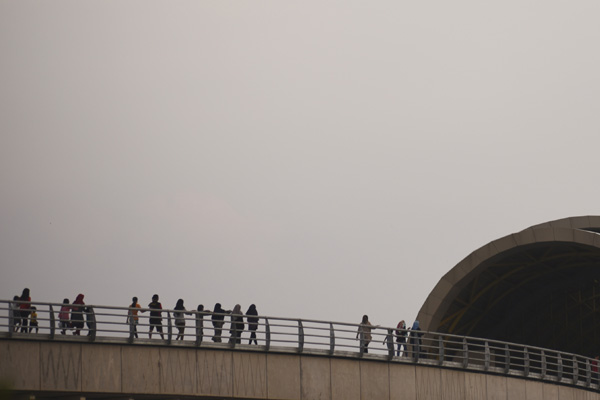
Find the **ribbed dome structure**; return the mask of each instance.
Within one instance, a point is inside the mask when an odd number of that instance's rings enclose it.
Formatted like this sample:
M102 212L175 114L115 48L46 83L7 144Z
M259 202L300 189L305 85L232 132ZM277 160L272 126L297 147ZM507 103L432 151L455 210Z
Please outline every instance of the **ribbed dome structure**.
M593 356L600 354L600 216L581 216L562 219L537 225L496 240L476 250L459 263L442 278L430 294L418 314L423 329L508 341Z

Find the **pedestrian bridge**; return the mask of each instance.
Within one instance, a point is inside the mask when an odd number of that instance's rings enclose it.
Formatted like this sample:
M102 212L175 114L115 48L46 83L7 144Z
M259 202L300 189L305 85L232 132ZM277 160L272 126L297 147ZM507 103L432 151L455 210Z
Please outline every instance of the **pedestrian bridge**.
M415 333L383 327L373 327L371 343L357 335L358 325L344 323L259 316L258 345L235 343L215 343L211 342L212 328L203 325L205 314L196 312L187 318L188 331L182 341L172 341L171 310L163 310L165 337L146 338L149 325L142 315L137 326L126 323L129 308L88 306L86 313L88 323L81 336L61 335L57 329L54 311L59 304L36 303L41 332L15 332L15 321L0 312L0 381L7 382L15 396L30 399L60 398L131 399L281 399L295 400L324 399L330 400L455 399L505 399L600 400L600 393L593 360L579 355L505 342L430 332ZM408 341L398 350L396 340L406 333ZM1 304L7 312L9 301ZM144 338L135 338L136 331Z

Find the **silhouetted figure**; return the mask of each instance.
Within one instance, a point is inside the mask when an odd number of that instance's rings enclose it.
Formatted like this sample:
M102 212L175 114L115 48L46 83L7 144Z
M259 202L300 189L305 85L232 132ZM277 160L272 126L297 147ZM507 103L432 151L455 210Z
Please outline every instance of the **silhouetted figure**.
M71 310L71 322L72 326L75 330L74 329L73 335L80 335L80 331L84 326L84 318L85 304L83 300L85 295L79 294L76 298L72 305Z
M401 357L403 349L405 354L407 349L406 346L406 338L407 334L405 321L401 320L398 324L396 330L396 334L397 350L396 355Z
M231 343L237 343L237 344L241 343L241 336L244 329L244 325L243 314L241 310L241 306L238 304L236 304L231 314L231 320L230 333L231 335L229 341Z
M31 303L30 290L27 288L25 288L22 293L19 299L21 302L19 305L19 312L21 332L26 333L28 332L28 319L30 312Z
M138 313L139 312L141 307L138 303L138 298L133 296L131 305L128 307L130 308L128 312L128 323L130 324L135 338L138 338L137 325L139 324L139 320Z
M200 343L201 342L203 337L204 317L206 315L210 312L209 311L204 309L204 305L200 304L197 308L196 319L196 333L197 339Z
M154 328L160 334L161 338L164 339L162 328L162 311L153 311L156 310L162 310L162 306L160 302L158 302L159 298L158 294L154 294L152 298L152 302L147 307L153 310L150 311L150 319L149 338L152 339L152 332Z
M175 325L178 330L178 334L175 340L183 340L184 336L185 326L185 314L191 315L185 308L183 299L179 299L176 304L174 310Z
M360 340L360 344L361 348L364 353L368 353L368 346L372 339L371 330L372 330L372 326L368 319L368 315L364 315L358 329L356 338Z
M70 314L71 308L69 305L69 301L66 297L63 301L63 305L61 307L59 314L59 327L62 328L61 332L62 336L66 334L66 329L67 329L71 327L70 318Z
M213 312L211 318L214 330L214 335L212 340L217 343L223 342L221 337L222 333L222 328L224 324L224 320L225 314L231 313L231 311L227 311L222 309L220 303L216 303L214 307Z
M31 309L29 329L29 333L32 333L35 328L35 333L39 333L38 322L37 318L38 316L36 307L32 306Z
M422 335L418 319L414 323L410 332L410 342L412 349L414 360L418 361L420 357L421 345L421 337Z
M250 337L249 344L256 343L254 344L258 345L256 331L258 327L259 318L257 317L258 313L255 305L253 303L249 308L246 313L246 318L248 325L248 329L250 333Z

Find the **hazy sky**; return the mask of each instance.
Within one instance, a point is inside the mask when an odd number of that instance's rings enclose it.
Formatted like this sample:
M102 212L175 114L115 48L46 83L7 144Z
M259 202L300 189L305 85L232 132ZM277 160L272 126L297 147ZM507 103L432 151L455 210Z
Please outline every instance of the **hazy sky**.
M584 1L250 1L228 2L188 1L0 1L0 298L7 299L29 286L34 300L58 302L84 292L88 304L127 305L135 294L144 307L155 292L169 309L182 297L188 309L221 302L225 308L255 303L260 314L356 322L366 313L374 324L395 325L399 319L413 320L428 294L443 275L469 253L492 240L548 220L599 213L598 159L600 140L600 1Z

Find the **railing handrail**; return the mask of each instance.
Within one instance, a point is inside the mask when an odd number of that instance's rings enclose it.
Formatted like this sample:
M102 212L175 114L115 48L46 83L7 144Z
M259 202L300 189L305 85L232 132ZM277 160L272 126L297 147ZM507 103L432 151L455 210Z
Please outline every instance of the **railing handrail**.
M363 324L312 319L236 314L230 312L214 313L209 310L186 310L146 308L137 307L10 300L0 300L0 312L9 311L9 322L4 324L5 315L0 314L0 331L7 327L9 338L22 338L14 333L21 329L30 335L25 319L19 314L11 315L11 311L28 311L17 306L24 304L37 307L37 320L46 323L38 328L47 330L49 340L57 340L68 330L86 331L90 341L95 341L99 333L110 334L102 337L124 336L129 343L134 343L139 334L158 335L169 344L176 340L194 337L194 346L201 346L204 338L211 337L203 331L213 331L212 340L218 343L229 338L230 347L234 348L241 343L243 333L252 333L255 343L261 342L263 350L270 351L277 343L299 353L320 349L331 356L337 351L356 350L356 356L363 357L370 349L390 360L420 363L433 359L435 364L467 369L476 369L514 375L514 370L526 377L537 376L542 380L554 379L561 383L566 378L573 385L599 389L598 360L567 352L511 342L429 331L405 329L395 327L376 325L370 327L369 336L362 328ZM70 312L79 316L71 321L77 320L78 328L59 326L62 322L58 316L63 305L70 308L84 306L85 310ZM184 334L186 321L192 322L191 327L195 334ZM137 326L149 328L146 332L138 331ZM221 317L215 326L212 316ZM232 333L228 338L221 335L223 331ZM175 317L175 313L185 313L181 316ZM235 321L235 317L242 317L241 321ZM368 347L371 342L379 346ZM237 324L243 324L245 328L239 328ZM159 312L160 316L149 314ZM225 323L229 325L229 329L224 328Z

